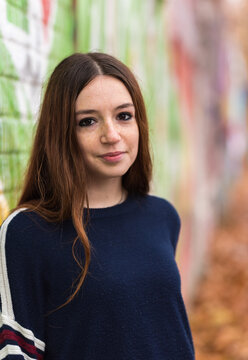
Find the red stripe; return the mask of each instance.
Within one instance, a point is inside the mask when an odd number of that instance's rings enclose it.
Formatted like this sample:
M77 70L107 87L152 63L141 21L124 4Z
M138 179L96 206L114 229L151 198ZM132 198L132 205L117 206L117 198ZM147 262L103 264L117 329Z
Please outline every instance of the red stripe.
M0 335L0 344L4 342L5 341L12 340L14 341L21 347L26 351L33 355L35 355L38 360L42 360L43 358L43 356L38 353L35 346L26 342L21 336L17 335L14 331L8 330L2 330L1 334Z

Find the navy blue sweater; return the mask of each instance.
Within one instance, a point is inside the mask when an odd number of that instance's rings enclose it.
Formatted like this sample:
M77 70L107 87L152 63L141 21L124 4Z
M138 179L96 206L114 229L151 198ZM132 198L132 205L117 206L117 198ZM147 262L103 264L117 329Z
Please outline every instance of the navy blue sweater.
M49 223L33 212L19 210L9 216L2 226L0 236L1 244L0 283L1 305L0 359L94 360L194 360L194 351L191 334L180 289L180 275L174 258L180 227L180 221L177 211L167 200L148 195L140 198L130 196L121 204L106 208L90 210L90 220L86 230L92 246L92 257L88 274L80 291L74 300L64 307L49 314L53 310L63 303L74 290L72 283L81 272L72 255L72 243L76 235L71 219L60 224ZM75 252L84 260L83 246L79 242Z

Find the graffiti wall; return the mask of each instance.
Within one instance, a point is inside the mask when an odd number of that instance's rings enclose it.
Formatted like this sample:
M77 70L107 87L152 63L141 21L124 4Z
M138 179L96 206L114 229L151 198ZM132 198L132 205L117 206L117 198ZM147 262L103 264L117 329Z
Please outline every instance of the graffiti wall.
M1 56L0 65L0 182L0 222L10 208L15 206L21 181L29 154L35 121L38 113L41 96L42 85L49 71L58 60L73 51L72 37L73 31L73 18L71 1L54 1L44 0L36 1L26 0L16 1L1 0L0 5L0 52Z
M183 268L183 285L187 287L187 293L193 296L197 281L207 266L207 251L213 230L225 211L225 207L231 187L242 170L242 161L246 152L247 140L247 70L244 65L241 52L229 36L224 15L223 2L207 1L193 1L173 0L168 8L170 21L169 30L170 47L172 54L171 68L174 73L177 86L177 95L179 100L180 124L182 131L182 147L183 165L178 173L180 184L178 188L178 205L181 210L183 222L182 234L183 240L180 255L180 261Z

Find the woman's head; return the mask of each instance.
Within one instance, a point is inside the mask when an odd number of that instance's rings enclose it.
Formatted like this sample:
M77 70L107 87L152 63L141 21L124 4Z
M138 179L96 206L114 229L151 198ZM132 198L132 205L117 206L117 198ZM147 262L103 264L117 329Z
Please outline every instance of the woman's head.
M110 76L121 81L130 94L135 111L135 115L139 132L139 142L137 158L134 163L123 177L123 186L130 192L144 194L148 192L151 173L151 162L149 153L148 134L148 127L146 113L144 103L140 89L135 78L129 69L117 59L109 55L101 53L94 53L82 54L78 53L70 56L62 61L55 69L49 80L42 107L37 132L41 132L44 143L43 151L45 150L50 157L51 175L56 175L54 179L59 176L58 171L64 173L65 169L58 169L58 161L68 167L68 171L72 171L77 164L82 163L82 158L79 153L79 145L77 141L75 121L75 112L77 99L81 91L94 79L100 75ZM81 175L84 174L84 182L86 179L87 172L84 166L84 169L80 169ZM59 154L59 159L56 159L55 153ZM51 157L55 157L53 162ZM81 184L83 179L79 179Z

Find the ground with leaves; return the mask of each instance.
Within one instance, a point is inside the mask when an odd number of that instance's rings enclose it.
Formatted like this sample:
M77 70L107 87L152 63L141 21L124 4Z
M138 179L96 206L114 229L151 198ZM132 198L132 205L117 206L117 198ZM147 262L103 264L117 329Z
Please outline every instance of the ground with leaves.
M211 241L208 270L198 287L190 317L190 321L196 350L196 360L248 360L248 169L246 169L243 175L234 187L223 218Z

